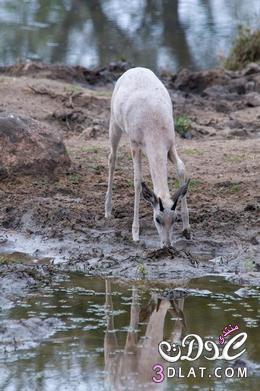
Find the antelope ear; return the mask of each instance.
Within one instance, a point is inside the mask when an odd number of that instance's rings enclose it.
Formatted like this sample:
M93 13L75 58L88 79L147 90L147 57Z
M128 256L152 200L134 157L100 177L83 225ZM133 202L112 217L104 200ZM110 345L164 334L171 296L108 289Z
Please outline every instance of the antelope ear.
M179 188L176 192L173 197L173 205L171 209L174 210L175 210L179 199L183 198L186 194L188 190L188 187L190 180L189 178L186 183Z
M156 196L153 191L152 191L148 188L144 182L141 183L142 189L142 194L145 200L151 204L154 208L157 205L158 201Z

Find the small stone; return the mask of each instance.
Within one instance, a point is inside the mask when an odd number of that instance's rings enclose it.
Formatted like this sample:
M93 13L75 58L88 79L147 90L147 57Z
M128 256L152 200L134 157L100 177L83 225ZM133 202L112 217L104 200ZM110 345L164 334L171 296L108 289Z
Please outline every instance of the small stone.
M248 64L242 73L245 76L260 72L260 65L256 63L251 63L249 64Z
M259 243L259 242L255 236L254 236L250 239L250 243L253 245L258 245Z
M260 106L260 94L256 92L251 92L246 95L246 100L247 106L252 107L256 107Z
M256 205L252 203L249 203L245 206L244 211L253 211L257 210L257 206Z
M99 126L90 126L92 127L88 127L82 131L84 132L81 133L81 137L86 140L91 139L91 138L96 139L99 131L100 131L100 130Z

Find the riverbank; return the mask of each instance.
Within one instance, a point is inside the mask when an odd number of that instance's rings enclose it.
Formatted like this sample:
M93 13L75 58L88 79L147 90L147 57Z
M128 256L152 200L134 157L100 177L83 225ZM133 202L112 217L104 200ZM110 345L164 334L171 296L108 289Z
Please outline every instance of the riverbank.
M157 250L159 243L152 220L152 211L142 200L141 207L141 241L137 244L131 241L131 230L134 196L132 164L128 141L124 137L119 153L115 180L114 203L114 218L108 221L104 219L104 200L107 183L108 129L110 100L114 81L127 68L127 64L111 64L108 68L96 71L89 71L81 67L51 66L29 63L0 69L0 111L28 117L38 121L56 132L62 132L71 165L51 175L10 175L0 180L0 253L21 252L31 254L34 264L27 267L34 268L44 258L50 259L49 268L84 271L88 274L133 279L144 279L177 282L213 273L223 274L239 285L257 285L260 281L259 275L260 261L258 216L259 210L259 168L260 94L260 66L250 65L239 73L216 69L193 73L183 69L178 75L168 74L160 75L169 90L174 104L175 118L188 118L190 126L177 136L177 148L186 165L189 176L192 180L188 200L193 239L188 241L181 237L181 219L176 224L175 247L170 250ZM0 278L6 278L6 274L15 275L17 266L8 264L2 254L0 268ZM169 182L173 193L177 187L175 169L169 162ZM145 160L143 177L150 183L148 167Z

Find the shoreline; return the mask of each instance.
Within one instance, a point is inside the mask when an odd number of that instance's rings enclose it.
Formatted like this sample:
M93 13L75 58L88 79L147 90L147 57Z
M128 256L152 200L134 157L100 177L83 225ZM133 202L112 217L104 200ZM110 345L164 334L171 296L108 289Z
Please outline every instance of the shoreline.
M187 117L191 126L182 136L177 132L177 147L192 179L188 202L190 213L193 238L190 242L181 237L181 222L177 220L174 249L167 251L158 250L159 242L152 221L152 210L142 201L140 210L141 240L137 245L131 241L131 227L133 211L133 178L131 157L127 138L123 139L119 153L115 179L114 206L114 218L110 221L104 220L104 197L106 189L107 171L109 106L113 82L125 70L126 64L115 64L100 71L90 71L80 67L52 66L36 63L31 63L6 69L0 68L1 114L6 113L29 117L61 135L71 161L70 167L61 167L56 173L42 176L40 172L33 175L11 173L0 181L0 233L4 239L6 232L10 237L8 242L0 241L0 253L4 253L16 237L16 246L19 251L23 248L37 258L45 258L44 252L52 258L62 259L63 270L81 270L88 274L133 279L137 278L166 281L198 277L212 273L230 275L231 279L241 285L259 285L260 258L258 217L259 207L259 149L256 142L259 138L260 98L260 66L252 64L242 71L234 72L217 69L195 72L183 70L177 74L165 74L163 80L170 93L174 107L175 123L178 118ZM175 169L169 162L169 183L173 193L176 187ZM151 182L146 161L144 174ZM29 237L28 246L22 237Z

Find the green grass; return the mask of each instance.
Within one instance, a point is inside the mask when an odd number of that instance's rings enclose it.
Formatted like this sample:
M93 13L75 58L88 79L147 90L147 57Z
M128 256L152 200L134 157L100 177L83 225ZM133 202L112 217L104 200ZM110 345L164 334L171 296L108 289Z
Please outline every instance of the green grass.
M92 170L97 174L101 174L101 173L104 168L104 166L99 164L96 164L89 166L91 170Z
M238 184L231 184L228 188L228 190L232 193L236 193L240 191L241 189L240 185Z
M4 256L0 256L0 264L7 264L8 262L6 258Z
M138 273L144 277L147 275L147 271L144 263L141 263L138 267Z
M224 64L225 68L232 70L237 70L241 69L251 62L260 63L260 30L253 31L248 28L240 27L238 35L231 50L229 56L225 59Z
M84 92L83 88L79 87L81 86L73 85L67 85L69 86L65 86L64 89L65 92L79 93L83 93Z
M255 267L255 265L254 261L250 258L246 258L244 261L244 266L246 270L246 271L251 272L249 271L254 271Z
M78 174L70 174L67 176L69 181L73 184L79 184L79 182L80 178Z
M134 188L134 181L130 179L128 180L127 181L127 186L132 188L133 186Z
M193 179L191 179L189 185L189 190L196 190L204 183L200 180L195 178Z
M175 190L176 189L179 187L179 181L178 179L170 178L169 181L169 186L170 190L173 189Z
M237 155L228 155L224 157L224 161L234 163L240 163L246 160L246 155L244 154L239 155L239 154Z
M182 152L187 155L190 156L202 156L203 154L202 152L197 149L193 148L187 148L189 149L184 149Z
M97 154L99 150L98 149L97 147L91 146L87 147L85 146L81 148L81 152L84 152L93 153Z
M175 121L175 128L178 133L183 137L188 133L191 128L191 120L184 114L185 115L178 116Z
M241 190L241 187L239 183L233 183L229 182L231 183L226 183L222 185L220 183L218 187L220 192L237 193Z
M190 180L189 186L189 190L196 190L204 183L201 180L194 178ZM170 179L169 182L169 188L174 190L174 191L178 189L180 187L180 183L178 179Z
M130 152L125 152L127 153L119 153L117 159L118 162L124 162L125 160L130 161L132 161L132 156ZM132 168L132 165L131 166Z

